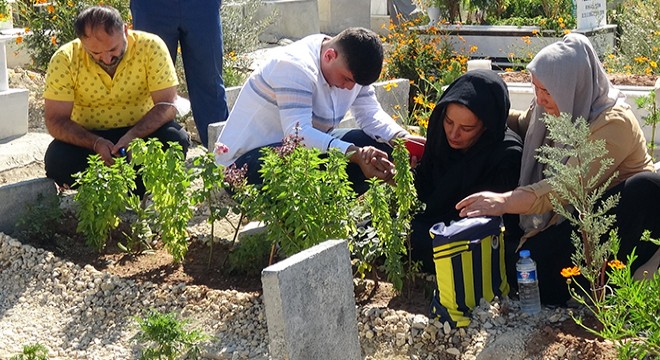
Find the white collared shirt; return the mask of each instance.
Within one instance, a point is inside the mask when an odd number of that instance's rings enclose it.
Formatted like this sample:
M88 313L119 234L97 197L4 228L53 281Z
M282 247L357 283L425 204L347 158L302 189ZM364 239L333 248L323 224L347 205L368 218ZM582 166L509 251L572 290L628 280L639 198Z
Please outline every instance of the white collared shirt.
M330 148L336 148L345 153L351 144L334 138L328 133L336 127L350 108L361 130L376 140L386 142L405 131L385 112L377 101L373 87L356 84L351 90L331 87L324 78L320 67L321 45L326 36L319 34L309 36L277 51L275 55L251 74L241 91L218 140L230 149L227 153L215 156L218 163L227 166L234 162L240 156L253 149L282 141L288 135L295 134L296 127L299 127L298 135L303 138L303 144L308 147L313 147L325 152Z

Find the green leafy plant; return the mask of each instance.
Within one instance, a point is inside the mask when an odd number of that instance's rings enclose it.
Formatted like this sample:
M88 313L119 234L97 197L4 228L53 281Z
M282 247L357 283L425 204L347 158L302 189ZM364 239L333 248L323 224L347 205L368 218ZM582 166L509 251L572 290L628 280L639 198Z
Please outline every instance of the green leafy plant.
M124 233L126 244L118 243L118 247L123 251L128 253L137 254L141 253L152 248L151 244L156 235L153 232L150 224L156 216L151 206L148 206L145 198L141 200L139 195L131 194L126 197L126 205L127 209L133 211L136 216L130 223L130 233Z
M268 264L272 243L267 237L265 232L242 236L236 247L231 252L228 258L228 271L248 275L258 275Z
M140 359L165 359L169 360L180 359L199 359L201 351L199 344L210 338L200 330L185 330L187 322L178 320L173 313L161 313L155 310L151 310L145 317L136 319L141 330L137 335L137 339L148 346L141 354Z
M57 225L61 220L63 215L63 211L59 206L60 198L56 195L47 195L39 194L35 202L27 204L25 212L18 220L16 224L16 230L19 235L25 238L52 239L56 233Z
M246 0L244 1L223 1L221 14L223 25L223 45L224 51L223 80L226 87L242 85L251 72L252 59L248 54L260 47L259 35L269 26L275 23L280 16L276 11L264 17L257 17L259 11L264 8L261 0Z
M617 24L619 33L617 51L607 56L604 65L609 73L614 73L660 75L660 68L658 63L660 58L660 21L660 0L625 0L618 5L613 17Z
M570 114L563 113L559 116L546 115L543 120L548 129L548 136L557 146L544 145L539 150L538 161L546 165L544 173L555 194L550 197L554 210L577 227L578 231L570 234L576 251L570 258L590 284L591 297L601 302L604 297L605 275L607 261L615 252L615 240L611 237L607 240L602 240L603 236L608 233L615 221L615 216L607 213L618 204L619 195L614 195L601 200L612 180L616 176L616 172L600 185L596 184L613 162L612 158L606 158L605 140L589 140L589 124L581 117L573 122ZM589 177L589 172L594 166L597 172ZM560 198L573 207L572 212ZM566 162L565 158L573 158L573 163Z
M88 168L83 172L73 175L76 180L75 184L79 188L73 199L79 204L76 210L79 221L77 231L83 234L88 245L99 251L103 249L112 229L116 229L120 222L119 214L126 209L127 198L130 191L135 190L135 172L132 166L126 163L125 158L116 158L113 166L106 166L98 153L88 157Z
M413 183L413 178L409 162L410 155L404 145L402 140L397 140L392 154L396 169L396 173L394 177L394 186L385 185L379 179L370 180L371 184L370 188L365 195L365 201L372 218L373 233L378 237L376 243L371 235L365 239L358 238L358 243L352 242L351 247L352 251L360 250L362 257L358 262L358 271L363 271L371 268L369 262L380 256L385 256L384 270L389 280L397 291L402 291L404 284L404 280L413 280L415 274L419 272L419 266L411 260L410 223L414 214L420 210L422 205L417 199L416 190ZM407 262L401 259L407 254Z
M655 140L656 128L658 123L660 123L660 112L656 105L656 94L655 90L651 90L650 93L644 96L641 96L636 99L636 104L638 108L646 110L648 113L648 115L642 117L646 126L651 126L652 131L650 140L648 144L647 144L650 156L654 157L655 147L656 149Z
M88 6L97 5L97 1L87 0L78 1L68 0L27 0L17 2L20 17L15 21L31 32L30 36L26 36L23 44L27 47L35 68L41 71L45 72L50 59L58 47L76 38L74 27L74 21L79 12ZM129 22L129 0L106 0L102 2L118 9L125 21Z
M185 168L184 155L179 143L170 142L167 150L163 150L163 145L156 139L145 140L137 138L129 146L132 156L132 164L139 167L138 172L142 177L146 190L153 202L152 206L156 216L157 228L160 232L162 240L168 253L172 255L175 262L181 262L185 256L188 248L188 240L187 225L192 216L192 202L188 194L191 181L191 173Z
M10 19L11 13L11 7L7 1L8 0L0 0L0 22L8 21Z
M650 359L660 357L660 323L657 318L660 307L660 274L650 274L643 282L634 279L629 266L636 260L634 250L627 258L628 266L617 260L608 262L608 295L601 301L596 301L589 297L585 298L573 288L569 287L572 295L581 304L590 310L601 324L603 328L593 328L586 325L581 317L573 315L575 322L587 330L606 339L613 341L617 349L619 359ZM648 230L642 238L660 245L660 241L651 238ZM580 272L567 272L564 276L568 278L569 284L573 283L572 278ZM588 294L578 282L574 282L582 294Z
M263 150L263 164L261 170L264 185L255 187L248 185L236 195L247 217L265 222L267 235L273 244L278 243L282 251L289 256L328 239L344 239L354 232L355 226L349 217L354 197L345 169L347 162L345 155L333 149L325 156L321 156L319 149L305 148L301 144L297 134L286 137L280 148L267 148Z
M420 134L424 134L428 124L428 118L442 92L442 87L452 82L465 71L468 57L456 54L446 35L439 28L432 27L427 30L428 36L422 36L417 28L423 20L419 19L402 22L398 25L390 24L389 33L384 39L386 54L384 63L383 78L388 79L402 78L409 79L411 85L408 103L409 112L405 114L392 114L396 119L401 121L406 125L420 126ZM468 52L475 52L477 47L471 47Z
M37 343L31 344L23 346L22 353L11 357L10 360L48 360L48 349L44 345Z
M219 200L221 194L224 193L224 167L218 166L212 153L205 153L204 155L197 157L193 160L194 169L192 177L201 179L203 185L192 193L192 202L195 204L205 203L209 210L209 214L207 220L211 227L211 232L209 242L209 268L212 257L215 234L215 222L221 219L226 219L229 224L234 228L234 237L232 242L236 240L242 217L239 220L238 224L235 225L226 218L230 213L237 214L242 214L241 210L238 204L230 205L223 205Z

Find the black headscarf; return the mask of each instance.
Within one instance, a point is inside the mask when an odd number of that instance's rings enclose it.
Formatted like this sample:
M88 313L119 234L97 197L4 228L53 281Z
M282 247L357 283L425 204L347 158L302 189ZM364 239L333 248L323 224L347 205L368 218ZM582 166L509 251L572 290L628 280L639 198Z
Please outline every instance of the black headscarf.
M496 171L507 147L515 145L520 152L521 142L510 130L507 139L512 136L511 141L505 142L506 122L510 107L510 102L507 87L503 80L493 71L480 69L471 71L463 75L450 84L441 97L430 117L427 134L427 143L421 160L416 170L415 183L420 200L426 204L426 211L419 216L434 221L446 221L458 219L458 213L454 208L456 203L466 196L481 190L501 191L510 190L500 188L507 185L498 183L503 177ZM485 130L475 144L467 150L454 150L448 143L443 125L446 109L449 103L462 104L471 110L485 126ZM512 178L517 180L517 174Z

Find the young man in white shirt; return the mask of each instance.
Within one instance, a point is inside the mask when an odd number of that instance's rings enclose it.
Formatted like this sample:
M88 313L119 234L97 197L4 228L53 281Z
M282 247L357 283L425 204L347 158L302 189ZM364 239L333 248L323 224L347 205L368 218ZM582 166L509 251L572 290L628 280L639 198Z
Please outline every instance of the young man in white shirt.
M388 181L393 177L393 165L388 158L391 151L392 139L412 136L384 112L376 98L372 84L380 76L383 60L383 49L378 35L370 30L362 28L348 28L333 38L322 34L309 36L283 48L253 73L243 87L218 141L228 147L228 152L217 155L217 163L227 166L234 164L238 167L248 164L248 183L260 183L260 149L267 146L272 147L281 145L283 139L298 132L304 146L320 149L323 154L333 147L351 156L347 171L355 191L359 194L367 190L366 179L375 177ZM360 129L335 129L349 109L355 117ZM425 138L413 137L416 141L425 142Z

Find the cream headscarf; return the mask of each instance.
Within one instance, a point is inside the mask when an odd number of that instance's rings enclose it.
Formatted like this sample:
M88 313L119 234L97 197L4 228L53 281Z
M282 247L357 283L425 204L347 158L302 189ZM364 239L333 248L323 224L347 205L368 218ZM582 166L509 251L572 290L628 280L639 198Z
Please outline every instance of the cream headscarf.
M581 116L590 123L601 113L625 98L623 94L612 85L589 40L581 34L570 33L560 41L547 46L541 50L527 66L527 70L542 84L552 97L561 112L572 114L573 121ZM546 138L546 126L540 119L544 116L545 110L542 106L535 104L529 126L525 136L519 185L523 186L535 183L544 179L544 166L535 159L536 149L545 144L550 144L550 140ZM542 214L520 215L520 224L525 233L535 230L541 230L547 227L554 213L550 212Z

